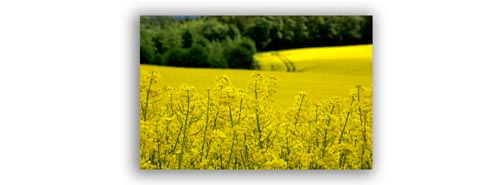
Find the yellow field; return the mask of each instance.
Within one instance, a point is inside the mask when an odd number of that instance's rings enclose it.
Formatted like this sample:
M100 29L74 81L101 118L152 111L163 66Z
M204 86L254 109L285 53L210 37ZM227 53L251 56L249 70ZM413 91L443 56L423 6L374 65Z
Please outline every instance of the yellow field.
M199 92L192 85L182 85L175 88L158 86L155 84L164 84L162 76L158 70L146 71L141 70L140 84L140 169L165 169L242 170L327 169L339 170L354 169L373 169L372 114L372 88L358 85L349 90L349 95L344 97L333 97L318 103L313 102L310 95L302 91L298 94L290 107L282 108L275 106L273 96L277 90L276 79L255 72L251 77L249 85L245 90L231 85L229 76L219 76L212 87Z
M259 53L254 56L263 70L282 71L288 71L288 66L286 66L285 62L291 62L294 64L295 72L326 73L345 75L353 76L362 75L371 78L372 72L372 45L359 45L357 46L327 47L294 49L278 51L265 52Z
M263 71L251 70L208 69L166 67L146 65L140 65L140 169L346 169L373 169L372 114L372 45L362 46L311 48L260 53L254 56Z
M372 45L362 45L360 46L330 47L298 49L279 51L278 54L288 58L294 65L297 71L291 72L285 72L287 68L280 58L271 54L274 52L257 53L254 57L262 67L261 73L266 76L272 76L276 77L278 86L277 91L273 98L279 106L286 107L293 105L294 97L300 90L309 93L315 102L324 100L334 96L338 96L343 97L348 95L348 90L358 84L367 86L372 85ZM210 69L187 68L154 66L148 65L140 65L141 70L147 70L158 69L166 85L177 87L183 83L191 84L201 91L209 87L213 86L215 78L221 75L226 75L230 77L234 86L244 89L254 71L250 70ZM275 71L268 71L273 68Z

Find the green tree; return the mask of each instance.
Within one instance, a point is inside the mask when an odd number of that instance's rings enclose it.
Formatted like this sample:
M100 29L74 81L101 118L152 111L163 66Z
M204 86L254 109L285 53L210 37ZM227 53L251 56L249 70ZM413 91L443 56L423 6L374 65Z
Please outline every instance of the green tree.
M154 43L152 40L152 33L148 30L141 30L140 33L140 63L143 64L152 64L154 59L154 55L156 52L156 48L154 47Z
M177 21L174 17L170 16L141 16L140 19L140 23L141 29L164 28L163 27L171 25L176 23Z
M224 58L224 52L223 47L221 42L217 42L213 41L213 42L208 43L206 47L207 47L208 52L209 56L208 60L210 64L210 67L215 68L229 68L226 58Z
M229 28L228 26L217 21L213 19L209 19L207 23L206 21L202 27L202 35L207 39L210 41L221 41L225 39L228 34Z
M273 26L272 22L263 17L257 17L253 23L244 30L246 30L244 36L246 36L250 38L255 41L257 49L259 50L263 50L269 43L271 41L270 36L270 31Z
M373 41L373 35L372 37L373 29L372 30L373 22L373 17L371 16L363 16L363 20L360 25L362 38L360 43L372 43Z
M189 31L191 30L187 30L183 33L182 38L182 48L190 48L193 42L193 37L191 32Z
M239 37L234 39L227 38L225 41L221 42L220 46L222 49L222 57L226 62L228 67L231 68L247 69L251 69L252 64L253 60L253 55L256 51L255 43L252 39L245 37L243 38Z
M206 49L203 46L195 44L190 49L189 47L187 54L188 54L187 59L188 65L185 67L210 67L210 64L208 60L208 53Z
M188 57L188 53L187 49L177 48L171 49L168 53L166 61L166 64L170 66L180 66L178 67L185 66L189 66Z
M237 27L236 25L230 25L228 30L226 34L226 36L227 36L232 39L236 38L241 36L240 31Z

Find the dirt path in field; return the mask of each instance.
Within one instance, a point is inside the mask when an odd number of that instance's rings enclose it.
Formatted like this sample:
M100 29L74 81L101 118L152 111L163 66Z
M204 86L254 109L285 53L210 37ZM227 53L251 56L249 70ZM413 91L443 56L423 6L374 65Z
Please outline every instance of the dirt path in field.
M296 70L296 68L293 62L286 57L282 55L281 56L278 52L274 52L274 55L278 57L285 65L287 69L287 72L295 72Z

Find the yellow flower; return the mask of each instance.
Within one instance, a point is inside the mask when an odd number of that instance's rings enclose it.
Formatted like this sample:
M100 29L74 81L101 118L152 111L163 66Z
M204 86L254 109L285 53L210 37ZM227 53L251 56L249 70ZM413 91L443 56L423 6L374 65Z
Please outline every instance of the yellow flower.
M282 109L275 108L273 95L276 90L276 78L266 77L259 73L254 73L247 89L242 90L232 85L230 77L222 76L215 78L215 88L199 90L187 83L175 88L164 86L160 89L161 77L159 71L141 71L140 90L140 169L147 169L344 169L372 168L372 152L373 147L372 136L372 87L356 86L350 90L350 97L333 97L321 102L313 102L307 92L299 92L290 108Z

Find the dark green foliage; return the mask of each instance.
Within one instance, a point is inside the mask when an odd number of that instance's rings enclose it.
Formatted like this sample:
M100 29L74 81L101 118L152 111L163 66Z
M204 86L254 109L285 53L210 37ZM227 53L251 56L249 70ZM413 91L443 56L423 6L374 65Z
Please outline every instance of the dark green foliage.
M229 27L226 25L214 20L209 20L208 22L204 23L202 30L202 34L204 37L210 41L220 41L224 40L229 33Z
M156 49L154 46L154 42L152 41L152 37L151 33L147 30L141 30L140 35L141 40L140 41L140 63L145 64L151 64L154 58L154 54L156 53Z
M194 40L194 44L196 44L200 45L204 47L207 47L209 43L209 42L206 38L199 36L197 36Z
M140 63L143 64L149 64L151 60L151 56L152 56L150 52L151 51L144 48L145 47L140 47Z
M224 55L223 51L223 47L221 43L219 42L209 42L207 46L209 57L209 59L210 67L215 68L229 68L228 64L226 60L223 56Z
M259 50L263 50L269 43L271 41L270 36L270 32L273 26L272 22L266 19L266 18L260 17L262 18L259 18L247 27L246 26L244 36L248 37L255 41Z
M241 38L240 42L238 44L239 46L244 48L248 50L253 53L256 53L256 48L255 43L254 41L250 39L245 37L246 38Z
M156 53L155 55L154 53L153 61L152 59L151 64L159 65L163 65L165 63L164 61L166 60L164 54L162 54Z
M362 32L362 38L361 43L373 43L373 35L372 37L373 30L372 28L373 24L373 20L372 16L365 16L363 17L364 21L362 21L360 26L363 31Z
M168 25L176 23L176 19L174 17L170 16L141 16L140 19L140 24L142 28L154 28L163 27L166 25Z
M165 57L167 52L173 48L181 47L182 40L180 36L180 31L175 26L165 25L161 27L155 27L156 23L151 25L147 25L141 26L140 35L140 60L142 64L154 64L158 65L161 64ZM163 18L159 20L164 20Z
M252 68L253 58L253 53L249 50L243 47L238 46L234 46L236 47L231 48L226 51L225 56L229 66L229 68L244 69L250 69Z
M166 58L162 64L165 65L181 67L210 67L208 51L203 46L195 44L191 47L187 49L181 48L175 48L168 52Z
M253 55L256 51L255 42L249 38L243 38L239 37L235 39L227 39L220 45L223 49L222 53L222 57L224 58L227 63L229 68L251 69L252 67Z
M226 59L223 58L222 55L218 55L215 57L209 57L209 63L211 68L229 68L229 66L226 60ZM212 56L211 54L210 56Z
M238 26L233 25L230 25L227 33L226 34L229 38L233 39L241 36L240 31L237 27Z
M193 42L193 38L192 33L188 30L187 30L183 33L182 37L183 41L182 46L183 48L187 48L191 47L191 46Z
M190 65L188 62L188 53L187 49L178 48L174 48L168 52L166 63L167 65L172 66L186 66Z
M210 64L208 60L208 53L206 49L203 46L199 45L193 45L190 49L189 47L187 54L188 54L187 58L189 65L186 67L210 67Z

